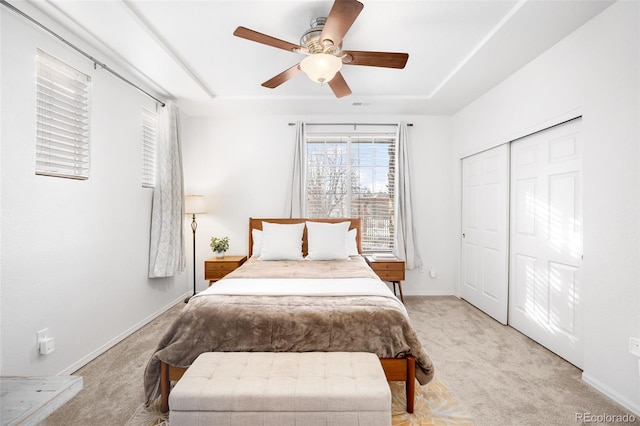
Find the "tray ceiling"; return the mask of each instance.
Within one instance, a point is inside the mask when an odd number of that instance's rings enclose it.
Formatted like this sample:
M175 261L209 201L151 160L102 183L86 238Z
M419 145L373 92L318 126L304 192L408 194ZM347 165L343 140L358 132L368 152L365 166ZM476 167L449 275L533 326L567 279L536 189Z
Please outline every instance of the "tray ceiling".
M344 39L343 49L403 52L410 53L407 65L403 70L355 66L343 67L342 72L354 94L337 100L329 88L312 82L303 73L275 89L262 88L260 84L300 61L304 56L234 37L233 32L237 26L243 26L296 44L314 17L327 16L333 1L236 1L124 0L62 1L31 0L10 2L18 8L28 3L92 45L99 59L130 71L152 91L167 99L176 99L184 112L193 116L243 112L313 114L357 113L378 114L453 114L522 67L610 5L612 1L587 0L413 1L363 1L364 9Z

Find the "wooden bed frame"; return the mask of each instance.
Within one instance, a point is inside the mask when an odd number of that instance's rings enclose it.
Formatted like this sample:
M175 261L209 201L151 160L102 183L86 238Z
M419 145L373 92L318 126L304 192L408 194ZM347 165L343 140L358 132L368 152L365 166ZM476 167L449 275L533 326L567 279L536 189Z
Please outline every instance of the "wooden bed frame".
M404 381L406 386L406 410L410 413L414 413L415 383L415 357L411 356L407 356L403 358L381 358L380 361L388 381ZM266 219L258 218L249 218L249 258L252 254L253 246L252 229L262 230L262 221L283 224L291 224L309 221L331 223L335 223L347 221L351 222L349 229L358 229L356 240L356 244L359 252L361 252L361 235L360 226L361 222L359 218L337 218L309 219L299 218L295 219L279 218L270 218ZM160 375L161 407L163 412L167 412L169 408L168 400L171 387L171 382L179 380L187 369L183 367L177 367L161 362L160 366L161 370ZM306 229L306 227L303 236L303 254L306 255L308 251Z

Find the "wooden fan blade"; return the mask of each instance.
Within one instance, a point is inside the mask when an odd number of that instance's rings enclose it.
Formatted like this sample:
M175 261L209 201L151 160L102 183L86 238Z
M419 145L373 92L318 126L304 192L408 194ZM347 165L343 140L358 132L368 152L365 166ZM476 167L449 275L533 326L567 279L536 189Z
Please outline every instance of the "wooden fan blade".
M394 68L400 69L404 68L408 59L409 55L406 53L378 52L357 51L343 51L346 55L343 59L343 63L346 65L355 65L379 67Z
M289 51L294 51L297 49L302 49L302 47L298 45L285 41L269 36L247 28L240 26L232 33L238 37L270 46L278 48Z
M328 84L337 98L339 98L350 95L352 92L345 80L339 71L334 77L334 78L330 80Z
M356 0L335 0L335 1L324 25L320 38L321 41L326 40L331 40L334 46L339 46L344 37L360 13L363 8L363 4Z
M283 83L291 79L297 75L302 72L298 63L290 68L275 76L269 80L261 84L264 87L270 88L272 89L277 87Z

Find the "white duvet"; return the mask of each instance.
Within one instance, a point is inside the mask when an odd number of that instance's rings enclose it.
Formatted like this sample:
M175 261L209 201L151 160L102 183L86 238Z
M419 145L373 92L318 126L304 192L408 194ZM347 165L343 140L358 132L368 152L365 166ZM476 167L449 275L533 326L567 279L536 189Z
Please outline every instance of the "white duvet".
M200 297L210 295L248 295L271 296L377 296L398 299L384 282L378 279L366 278L314 279L294 278L296 279L268 278L247 279L241 278L227 278L216 282L207 289L193 297Z

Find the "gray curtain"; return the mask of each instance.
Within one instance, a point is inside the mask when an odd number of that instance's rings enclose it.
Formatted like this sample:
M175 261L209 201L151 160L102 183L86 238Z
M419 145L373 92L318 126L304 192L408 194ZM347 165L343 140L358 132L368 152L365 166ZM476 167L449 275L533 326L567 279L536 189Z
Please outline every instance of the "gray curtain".
M158 130L156 160L156 180L153 192L150 247L149 272L149 278L173 276L185 269L184 228L184 206L183 173L178 122L178 108L173 103L169 103L161 109L158 118Z
M405 122L400 122L398 128L398 137L396 167L396 186L395 209L396 221L395 238L393 254L401 259L405 260L406 268L410 270L420 268L423 264L422 260L418 251L413 216L411 180L407 126Z
M292 218L298 218L305 217L305 178L306 151L305 138L305 123L298 121L296 123L296 132L294 152L293 167L289 189L287 196L287 203L285 209L285 216Z

